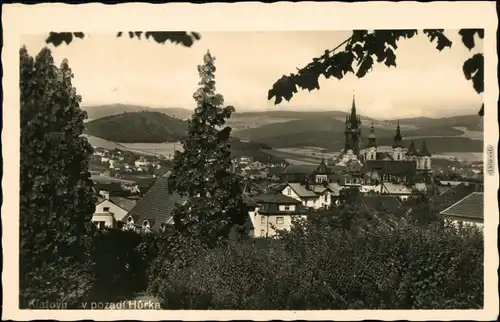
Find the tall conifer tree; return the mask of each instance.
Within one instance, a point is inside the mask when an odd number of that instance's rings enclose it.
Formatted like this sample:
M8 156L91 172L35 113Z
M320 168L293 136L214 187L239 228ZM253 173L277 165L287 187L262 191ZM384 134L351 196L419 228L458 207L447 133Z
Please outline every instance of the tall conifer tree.
M183 147L183 152L176 151L174 158L174 168L169 178L169 187L171 191L187 197L187 202L176 209L174 217L175 226L183 232L200 237L208 243L212 243L228 236L231 228L243 226L248 216L242 198L242 186L236 175L231 172L230 136L231 128L224 125L235 109L231 106L224 106L224 100L222 95L216 93L214 57L208 52L204 56L203 65L197 66L200 78L199 87L193 96L197 105L189 122L186 138L182 143Z
M20 144L20 273L21 289L36 289L39 294L65 293L64 285L76 284L74 280L62 281L67 275L56 267L67 267L88 263L88 251L90 243L88 236L91 217L95 209L90 177L88 167L93 149L82 135L86 114L79 106L81 99L72 85L72 73L65 59L59 68L54 65L54 60L49 49L43 48L34 60L23 46L20 51L20 125L21 129Z

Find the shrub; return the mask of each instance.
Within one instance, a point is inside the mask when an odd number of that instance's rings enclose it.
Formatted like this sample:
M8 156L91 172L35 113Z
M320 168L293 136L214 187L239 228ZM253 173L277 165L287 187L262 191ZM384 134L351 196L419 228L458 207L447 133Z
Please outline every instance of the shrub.
M483 235L477 228L457 228L446 223L441 226L430 226L416 225L403 219L377 214L355 221L348 231L339 224L339 219L330 216L304 222L298 222L292 231L284 233L276 239L261 239L232 242L197 254L191 264L179 269L171 268L162 275L162 284L157 291L165 309L416 309L480 309L483 304Z

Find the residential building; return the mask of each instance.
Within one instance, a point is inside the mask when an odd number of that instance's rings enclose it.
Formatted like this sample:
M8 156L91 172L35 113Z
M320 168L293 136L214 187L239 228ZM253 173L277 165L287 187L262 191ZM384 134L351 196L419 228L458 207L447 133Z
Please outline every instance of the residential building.
M158 178L158 179L142 198L138 201L133 209L126 216L124 228L129 229L159 230L167 224L173 224L173 211L178 204L182 204L187 199L175 193L171 194L168 189L168 174Z
M282 188L281 193L286 196L300 201L305 208L320 209L330 208L334 202L338 199L342 187L336 183L329 183L325 181L325 183L315 184L288 183Z
M439 213L442 215L453 223L457 224L461 223L465 225L471 225L476 226L482 228L484 224L484 192L473 192L449 207Z
M135 205L135 200L129 200L126 198L115 196L110 196L109 192L101 190L98 197L95 211L91 220L93 222L100 228L119 228L121 223L127 214Z
M253 227L253 237L272 237L276 235L277 231L282 230L290 230L292 226L293 217L305 218L305 210L300 201L282 194L267 194L251 198L259 205L254 212L250 215L251 223Z
M187 197L183 197L175 193L170 193L168 187L168 178L169 172L157 179L141 199L137 203L133 209L129 212L124 221L126 223L124 228L131 229L160 230L167 225L173 224L173 212L176 207L187 201ZM248 181L244 181L243 193L244 201L247 206L250 217L254 216L257 205L250 196L250 194L261 193L265 190L257 185Z

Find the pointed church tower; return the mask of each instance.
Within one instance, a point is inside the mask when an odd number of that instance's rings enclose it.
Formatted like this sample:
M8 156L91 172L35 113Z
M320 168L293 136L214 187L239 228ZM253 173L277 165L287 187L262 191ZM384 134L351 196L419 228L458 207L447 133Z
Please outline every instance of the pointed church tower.
M426 141L424 139L422 142L422 146L419 152L420 156L425 156L430 157L432 156L428 149L426 145Z
M426 170L426 171L431 169L431 156L432 156L426 145L426 141L424 140L423 139L422 144L422 145L419 151L418 152L418 164L419 164L418 168L422 170Z
M409 158L418 156L418 153L414 145L414 141L412 140L410 145L406 153L406 156L411 157Z
M365 151L365 160L376 160L377 147L376 138L375 134L373 121L372 121L368 138L368 143L367 147Z
M323 157L321 162L318 167L315 171L314 173L315 177L315 182L317 183L328 182L328 177L330 172L325 160L324 157Z
M377 146L376 142L376 138L374 130L374 125L373 120L370 127L370 130L368 138L368 147L375 147Z
M396 134L394 137L394 142L392 147L393 149L393 159L397 161L401 161L404 160L404 156L402 151L403 147L402 142L402 138L399 120L398 121L396 130Z
M346 137L346 142L345 147L346 153L348 150L352 150L353 154L359 158L360 147L361 133L361 121L359 115L358 117L356 110L355 97L353 94L353 99L352 103L351 112L347 120L345 133Z

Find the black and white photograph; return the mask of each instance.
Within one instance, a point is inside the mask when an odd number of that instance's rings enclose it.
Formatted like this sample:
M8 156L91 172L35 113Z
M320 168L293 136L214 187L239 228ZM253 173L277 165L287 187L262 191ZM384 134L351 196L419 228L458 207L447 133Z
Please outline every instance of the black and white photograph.
M367 312L400 310L430 312L421 319L435 319L433 312L453 310L488 312L493 319L498 313L496 269L496 227L498 223L497 124L498 84L485 64L496 47L495 33L478 22L476 26L444 23L441 29L426 29L423 18L416 28L382 25L321 28L254 29L220 28L156 28L118 25L115 30L80 27L69 22L78 12L68 6L68 26L20 32L9 48L18 61L14 69L19 110L4 108L4 143L15 130L17 151L4 146L4 188L9 177L19 181L10 194L18 194L8 206L18 213L19 232L6 225L5 201L2 207L4 235L12 229L13 243L4 236L3 246L15 247L16 269L8 279L18 279L18 284L5 290L14 306L9 313L69 312L87 311L95 319L143 319L166 310L202 314L220 312L219 318L231 319L227 312L246 311L235 318L258 319L285 319L273 312L298 312L287 319L307 319L327 312L365 312L364 319L377 316ZM9 153L19 154L8 162ZM243 17L243 5L236 12ZM429 27L440 27L434 20Z

